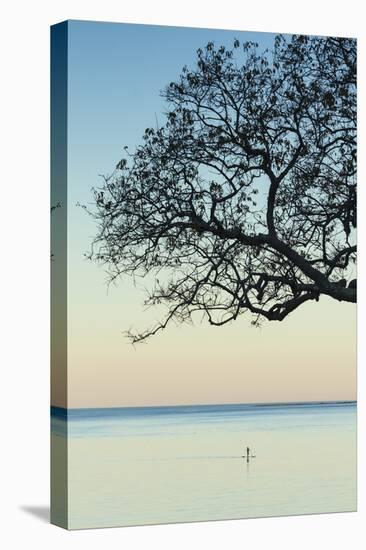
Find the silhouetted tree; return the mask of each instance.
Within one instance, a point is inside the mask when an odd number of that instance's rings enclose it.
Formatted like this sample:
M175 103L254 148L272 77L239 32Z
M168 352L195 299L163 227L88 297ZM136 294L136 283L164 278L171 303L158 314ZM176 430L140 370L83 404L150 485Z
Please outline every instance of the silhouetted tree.
M93 213L99 224L99 231L94 243L92 257L108 265L112 280L123 273L136 276L160 272L146 304L166 304L169 310L163 321L144 333L130 334L134 342L140 341L164 328L170 320L187 321L195 311L204 312L212 325L222 325L250 311L256 324L262 317L280 321L302 304L326 295L340 301L356 302L356 280L350 280L356 255L355 233L356 223L356 44L354 39L310 37L295 35L289 38L277 35L272 51L259 52L258 44L235 41L232 50L210 44L197 51L197 65L192 70L185 66L178 81L170 83L162 93L169 107L164 127L146 129L142 144L118 163L116 169L100 189L94 190L96 207Z

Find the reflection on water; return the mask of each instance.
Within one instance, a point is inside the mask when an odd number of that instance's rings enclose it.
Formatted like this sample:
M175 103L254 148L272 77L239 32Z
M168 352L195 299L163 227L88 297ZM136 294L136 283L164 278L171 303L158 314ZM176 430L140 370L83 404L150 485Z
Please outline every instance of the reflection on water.
M69 525L71 529L94 527L242 518L356 510L356 405L352 403L303 405L225 405L213 406L69 410L66 418L65 411L53 409L52 424L52 437L61 441L68 431L68 475ZM255 457L247 459L247 446Z

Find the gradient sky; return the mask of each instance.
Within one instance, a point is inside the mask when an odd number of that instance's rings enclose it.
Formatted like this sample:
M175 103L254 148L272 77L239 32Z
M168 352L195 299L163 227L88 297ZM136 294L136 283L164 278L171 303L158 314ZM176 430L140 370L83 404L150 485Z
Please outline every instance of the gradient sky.
M83 254L88 251L96 229L94 223L76 203L91 203L91 188L102 183L99 174L109 174L123 155L123 146L128 145L132 151L140 141L145 128L163 120L164 103L158 92L168 83L178 77L183 66L194 63L196 49L210 41L231 46L235 38L258 41L263 48L271 46L274 34L121 24L71 21L69 25L68 122L68 291L68 407L132 406L201 403L256 402L356 399L356 310L354 305L321 298L319 303L308 303L281 323L266 323L259 329L250 326L250 315L224 327L211 327L197 318L194 326L171 326L144 345L132 347L122 332L133 327L144 328L162 316L162 309L143 309L144 288L149 282L141 280L136 288L128 278L108 289L103 269L85 260ZM53 404L63 406L56 393Z

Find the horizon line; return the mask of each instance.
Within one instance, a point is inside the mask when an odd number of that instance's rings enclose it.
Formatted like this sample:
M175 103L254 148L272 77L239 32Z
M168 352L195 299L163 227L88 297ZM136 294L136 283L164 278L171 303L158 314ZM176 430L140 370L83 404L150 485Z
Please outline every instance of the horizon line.
M352 400L344 399L339 399L337 400L323 400L301 401L294 401L284 402L280 401L268 402L249 402L215 403L194 403L186 404L154 405L139 405L119 406L83 407L64 407L50 404L50 409L56 409L68 411L103 410L137 409L147 409L191 407L234 406L238 406L242 405L249 406L282 406L311 405L345 404L357 404L357 399Z

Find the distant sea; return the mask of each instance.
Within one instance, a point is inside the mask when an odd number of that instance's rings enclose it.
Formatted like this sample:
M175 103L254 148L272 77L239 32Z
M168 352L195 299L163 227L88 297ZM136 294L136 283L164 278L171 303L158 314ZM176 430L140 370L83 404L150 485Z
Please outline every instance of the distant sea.
M69 507L68 524L71 529L274 516L356 511L356 402L337 402L314 403L201 405L189 406L82 409L51 408L52 437L56 443L68 435L68 497ZM248 446L251 456L248 462L246 455Z

